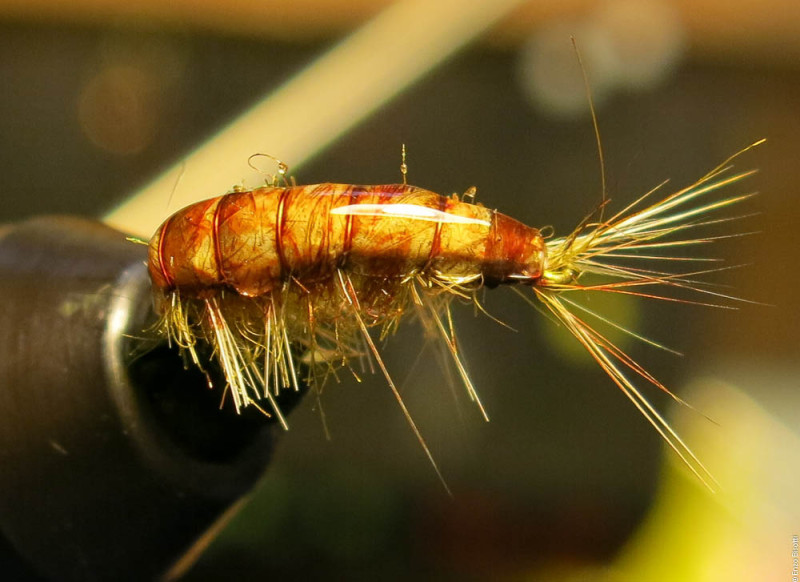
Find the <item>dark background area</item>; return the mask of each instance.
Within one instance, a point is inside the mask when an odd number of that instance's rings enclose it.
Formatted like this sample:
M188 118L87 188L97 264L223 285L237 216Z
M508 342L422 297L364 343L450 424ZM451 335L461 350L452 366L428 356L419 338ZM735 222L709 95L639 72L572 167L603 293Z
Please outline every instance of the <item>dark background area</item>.
M545 570L553 564L579 565L608 562L637 526L655 494L663 450L658 436L596 366L562 345L545 319L511 294L500 290L486 294L489 311L519 331L513 332L464 307L457 315L463 353L492 420L487 425L455 385L456 401L414 322L390 340L383 353L455 496L447 498L381 378L367 375L360 385L350 377L326 387L322 402L333 439L326 441L317 403L311 397L293 414L274 463L249 507L186 578L205 581L235 574L240 579L300 579L327 574L344 579L494 579ZM333 39L301 43L129 25L65 25L0 21L0 178L2 189L1 221L12 222L52 212L98 217L180 158L188 150L327 48ZM718 274L718 280L735 287L734 294L769 305L744 305L738 312L632 301L627 313L637 330L685 353L684 359L633 344L630 352L668 386L680 387L696 374L723 374L732 360L758 371L793 363L798 355L797 252L800 104L799 63L755 64L751 61L697 59L690 55L669 80L651 91L615 95L598 110L611 196L617 208L669 177L670 187L686 185L747 144L766 136L768 143L735 162L740 169L758 168L760 173L735 189L761 192L745 209L757 213L740 229L759 233L722 242L716 254L746 267ZM478 186L478 200L535 226L553 225L558 233L568 232L600 199L598 153L589 116L569 120L547 117L532 108L517 83L517 51L479 44L461 53L295 172L298 182L385 183L399 181L400 144L407 144L410 182L444 194Z

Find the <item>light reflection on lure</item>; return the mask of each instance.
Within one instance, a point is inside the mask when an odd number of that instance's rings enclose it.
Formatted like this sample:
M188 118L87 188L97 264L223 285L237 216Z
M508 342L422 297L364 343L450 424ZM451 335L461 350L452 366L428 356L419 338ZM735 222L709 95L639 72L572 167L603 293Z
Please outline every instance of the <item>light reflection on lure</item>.
M540 231L483 206L406 185L361 186L336 184L269 186L225 195L191 205L171 216L150 239L148 263L163 335L183 349L202 367L197 348L199 340L209 343L226 377L235 408L264 405L286 426L275 397L282 388L298 389L302 381L318 388L354 357L371 356L380 368L429 460L437 466L382 360L369 329L378 328L381 339L392 332L408 312L415 312L426 329L440 336L470 396L486 415L460 356L449 309L453 298L469 299L480 308L477 292L483 287L509 286L530 303L535 296L578 340L700 480L712 489L713 477L628 377L638 377L672 395L662 384L583 318L587 316L615 325L568 297L574 291L612 292L673 301L705 303L662 294L678 288L711 298L709 304L733 298L717 293L695 277L717 269L670 270L668 266L703 260L673 254L681 247L711 242L715 238L694 234L698 228L730 219L716 213L749 196L713 197L719 190L752 174L730 174L731 157L694 184L649 205L653 190L607 220L601 207L566 237L546 240ZM301 374L295 355L300 349L307 371ZM582 276L592 274L591 283L581 283Z

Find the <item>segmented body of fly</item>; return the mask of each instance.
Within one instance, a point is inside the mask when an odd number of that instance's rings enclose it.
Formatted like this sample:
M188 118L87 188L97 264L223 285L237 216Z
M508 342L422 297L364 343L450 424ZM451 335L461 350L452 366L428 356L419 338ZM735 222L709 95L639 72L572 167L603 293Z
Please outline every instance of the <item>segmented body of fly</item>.
M404 280L413 274L445 283L481 281L491 287L514 280L536 281L542 274L545 246L539 231L488 208L445 197L417 187L402 185L360 186L341 184L322 184L310 186L266 187L224 195L183 209L165 222L151 241L150 269L155 286L166 289L175 288L198 297L207 296L226 286L241 295L255 297L275 291L291 278L303 286L330 283L337 269L371 278Z
M602 206L567 237L545 239L540 231L489 208L408 185L363 186L335 184L259 188L235 192L194 204L172 215L150 239L149 264L162 334L186 351L202 367L196 346L202 341L212 346L237 409L262 403L286 425L275 398L279 390L309 384L317 387L356 357L370 357L378 364L429 459L433 460L376 348L370 330L378 329L382 338L392 332L406 314L414 311L427 330L440 335L472 399L481 404L460 357L450 313L451 299L459 297L478 303L476 292L484 287L511 286L529 300L535 296L574 335L696 475L708 485L714 481L699 461L626 375L625 370L668 392L660 382L578 315L590 313L568 297L570 290L594 290L675 299L650 288L685 289L702 295L711 292L694 278L699 272L676 272L653 264L685 264L686 257L672 254L674 249L712 240L686 232L726 218L706 217L747 197L710 198L723 187L744 178L748 173L726 176L729 159L694 184L653 204L645 204L646 195L607 220Z

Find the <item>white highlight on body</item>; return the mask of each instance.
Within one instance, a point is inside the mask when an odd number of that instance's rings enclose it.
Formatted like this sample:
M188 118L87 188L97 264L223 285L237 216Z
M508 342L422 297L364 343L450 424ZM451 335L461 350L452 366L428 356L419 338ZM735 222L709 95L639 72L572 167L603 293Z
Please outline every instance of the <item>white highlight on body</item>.
M343 215L406 218L439 223L472 224L488 227L492 226L490 221L447 213L433 208L418 205L401 203L399 204L357 204L338 207L331 210L330 214Z

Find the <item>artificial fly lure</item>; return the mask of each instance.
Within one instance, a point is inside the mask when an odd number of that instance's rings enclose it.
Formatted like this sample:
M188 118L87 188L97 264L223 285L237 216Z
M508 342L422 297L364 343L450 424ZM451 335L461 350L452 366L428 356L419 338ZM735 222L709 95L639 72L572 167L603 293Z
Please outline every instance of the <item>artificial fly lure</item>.
M698 228L736 218L719 213L750 195L716 196L725 187L742 180L753 172L731 173L730 161L756 143L719 165L695 183L651 204L658 187L606 219L606 200L569 235L556 239L497 211L455 195L448 197L414 186L403 184L362 186L328 183L295 187L286 180L284 164L269 186L230 193L188 206L167 219L150 240L148 264L159 318L158 331L202 368L199 344L208 343L227 380L226 390L237 410L252 405L276 416L284 428L287 424L275 398L282 388L298 390L305 384L320 388L329 377L361 357L374 362L382 372L411 427L438 474L438 468L381 357L371 330L383 340L410 312L440 337L470 396L486 415L460 355L450 310L454 299L467 300L480 308L479 290L509 285L528 301L543 306L574 336L698 478L712 490L715 481L695 455L637 387L632 378L643 380L679 400L658 380L586 320L587 316L620 327L569 297L572 292L603 292L702 304L731 299L696 278L716 269L671 269L698 259L676 254L674 250L723 238L695 234ZM679 289L695 293L698 300L675 298L668 291Z

